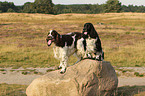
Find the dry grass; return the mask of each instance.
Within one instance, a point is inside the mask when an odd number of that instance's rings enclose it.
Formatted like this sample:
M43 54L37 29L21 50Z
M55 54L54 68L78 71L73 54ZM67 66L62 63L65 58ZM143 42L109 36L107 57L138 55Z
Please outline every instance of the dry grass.
M118 89L117 96L145 96L144 94L143 94L145 90L145 86L122 86L124 87L119 87Z
M144 66L145 60L145 34L144 36L145 30L145 13L117 13L95 14L62 14L58 15L40 14L13 13L1 13L0 16L0 67L15 67L13 68L22 67L43 67L58 66L60 62L53 58L52 47L47 47L45 39L49 30L53 29L57 30L61 34L72 32L82 32L83 27L84 23L89 22L93 23L95 27L99 34L100 38L102 42L103 49L105 52L105 61L111 61L113 66L134 66L138 65L140 66ZM69 61L71 66L76 60L76 59L73 55ZM98 23L102 23L101 25Z
M1 92L0 90L0 96L26 96L25 91L25 90L27 86L25 85L9 84L7 84L3 83L5 84L0 84L0 88Z

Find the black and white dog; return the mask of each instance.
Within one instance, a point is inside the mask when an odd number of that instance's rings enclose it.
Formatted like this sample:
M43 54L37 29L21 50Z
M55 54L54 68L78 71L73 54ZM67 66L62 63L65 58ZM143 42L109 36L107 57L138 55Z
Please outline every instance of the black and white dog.
M84 24L84 26L82 34L82 38L78 40L79 44L81 41L83 46L84 44L84 49L82 48L81 47L80 44L76 46L81 48L79 50L82 50L81 52L79 51L79 52L83 54L83 58L84 58L88 57L86 58L91 58L95 59L99 61L103 61L104 59L104 53L101 46L101 42L97 32L96 31L94 27L91 23L88 23ZM83 51L85 51L85 55L83 52Z
M82 59L80 58L82 57L77 56L77 47L76 49L77 45L77 41L80 37L81 39L81 33L77 32L74 32L63 35L61 35L57 32L55 30L51 30L48 34L47 39L46 37L47 45L49 46L54 42L55 47L54 45L53 49L54 53L54 57L59 60L60 60L60 63L59 68L62 68L60 72L61 73L65 73L67 66L69 56L70 56L74 54L76 54L77 58L78 57L78 61Z

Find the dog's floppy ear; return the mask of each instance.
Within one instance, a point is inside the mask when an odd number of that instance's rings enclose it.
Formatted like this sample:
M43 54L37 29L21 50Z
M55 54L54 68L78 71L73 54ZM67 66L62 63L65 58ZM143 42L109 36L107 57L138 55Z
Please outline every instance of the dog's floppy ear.
M94 33L95 32L95 28L94 28L93 24L90 23L90 27L89 25L91 33Z
M98 37L98 35L93 25L94 24L90 24L90 29L91 27L90 34L91 36L95 36Z
M55 40L57 40L59 37L59 33L57 31L53 30L52 35L53 35Z
M56 41L59 41L60 39L60 34L57 33L56 36Z

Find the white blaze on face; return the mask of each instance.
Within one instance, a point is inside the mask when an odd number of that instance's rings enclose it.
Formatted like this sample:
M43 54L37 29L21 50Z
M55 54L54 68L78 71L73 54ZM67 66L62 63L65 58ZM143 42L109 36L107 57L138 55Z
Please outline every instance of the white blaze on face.
M48 37L49 37L53 38L52 34L53 30L50 30ZM48 40L47 44L50 46L52 42L51 38L50 40Z
M50 30L49 35L47 35L52 37L52 34L53 30Z

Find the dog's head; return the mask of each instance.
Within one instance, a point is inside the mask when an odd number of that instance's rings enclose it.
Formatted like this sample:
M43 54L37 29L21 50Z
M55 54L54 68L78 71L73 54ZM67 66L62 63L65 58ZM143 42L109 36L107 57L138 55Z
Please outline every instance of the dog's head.
M83 36L84 38L88 38L88 36L92 36L91 37L97 34L96 33L96 32L94 27L92 23L85 23L84 25L83 32Z
M48 35L46 39L48 47L49 46L54 42L57 40L60 35L61 34L59 34L54 30L50 30L50 33L49 31Z

